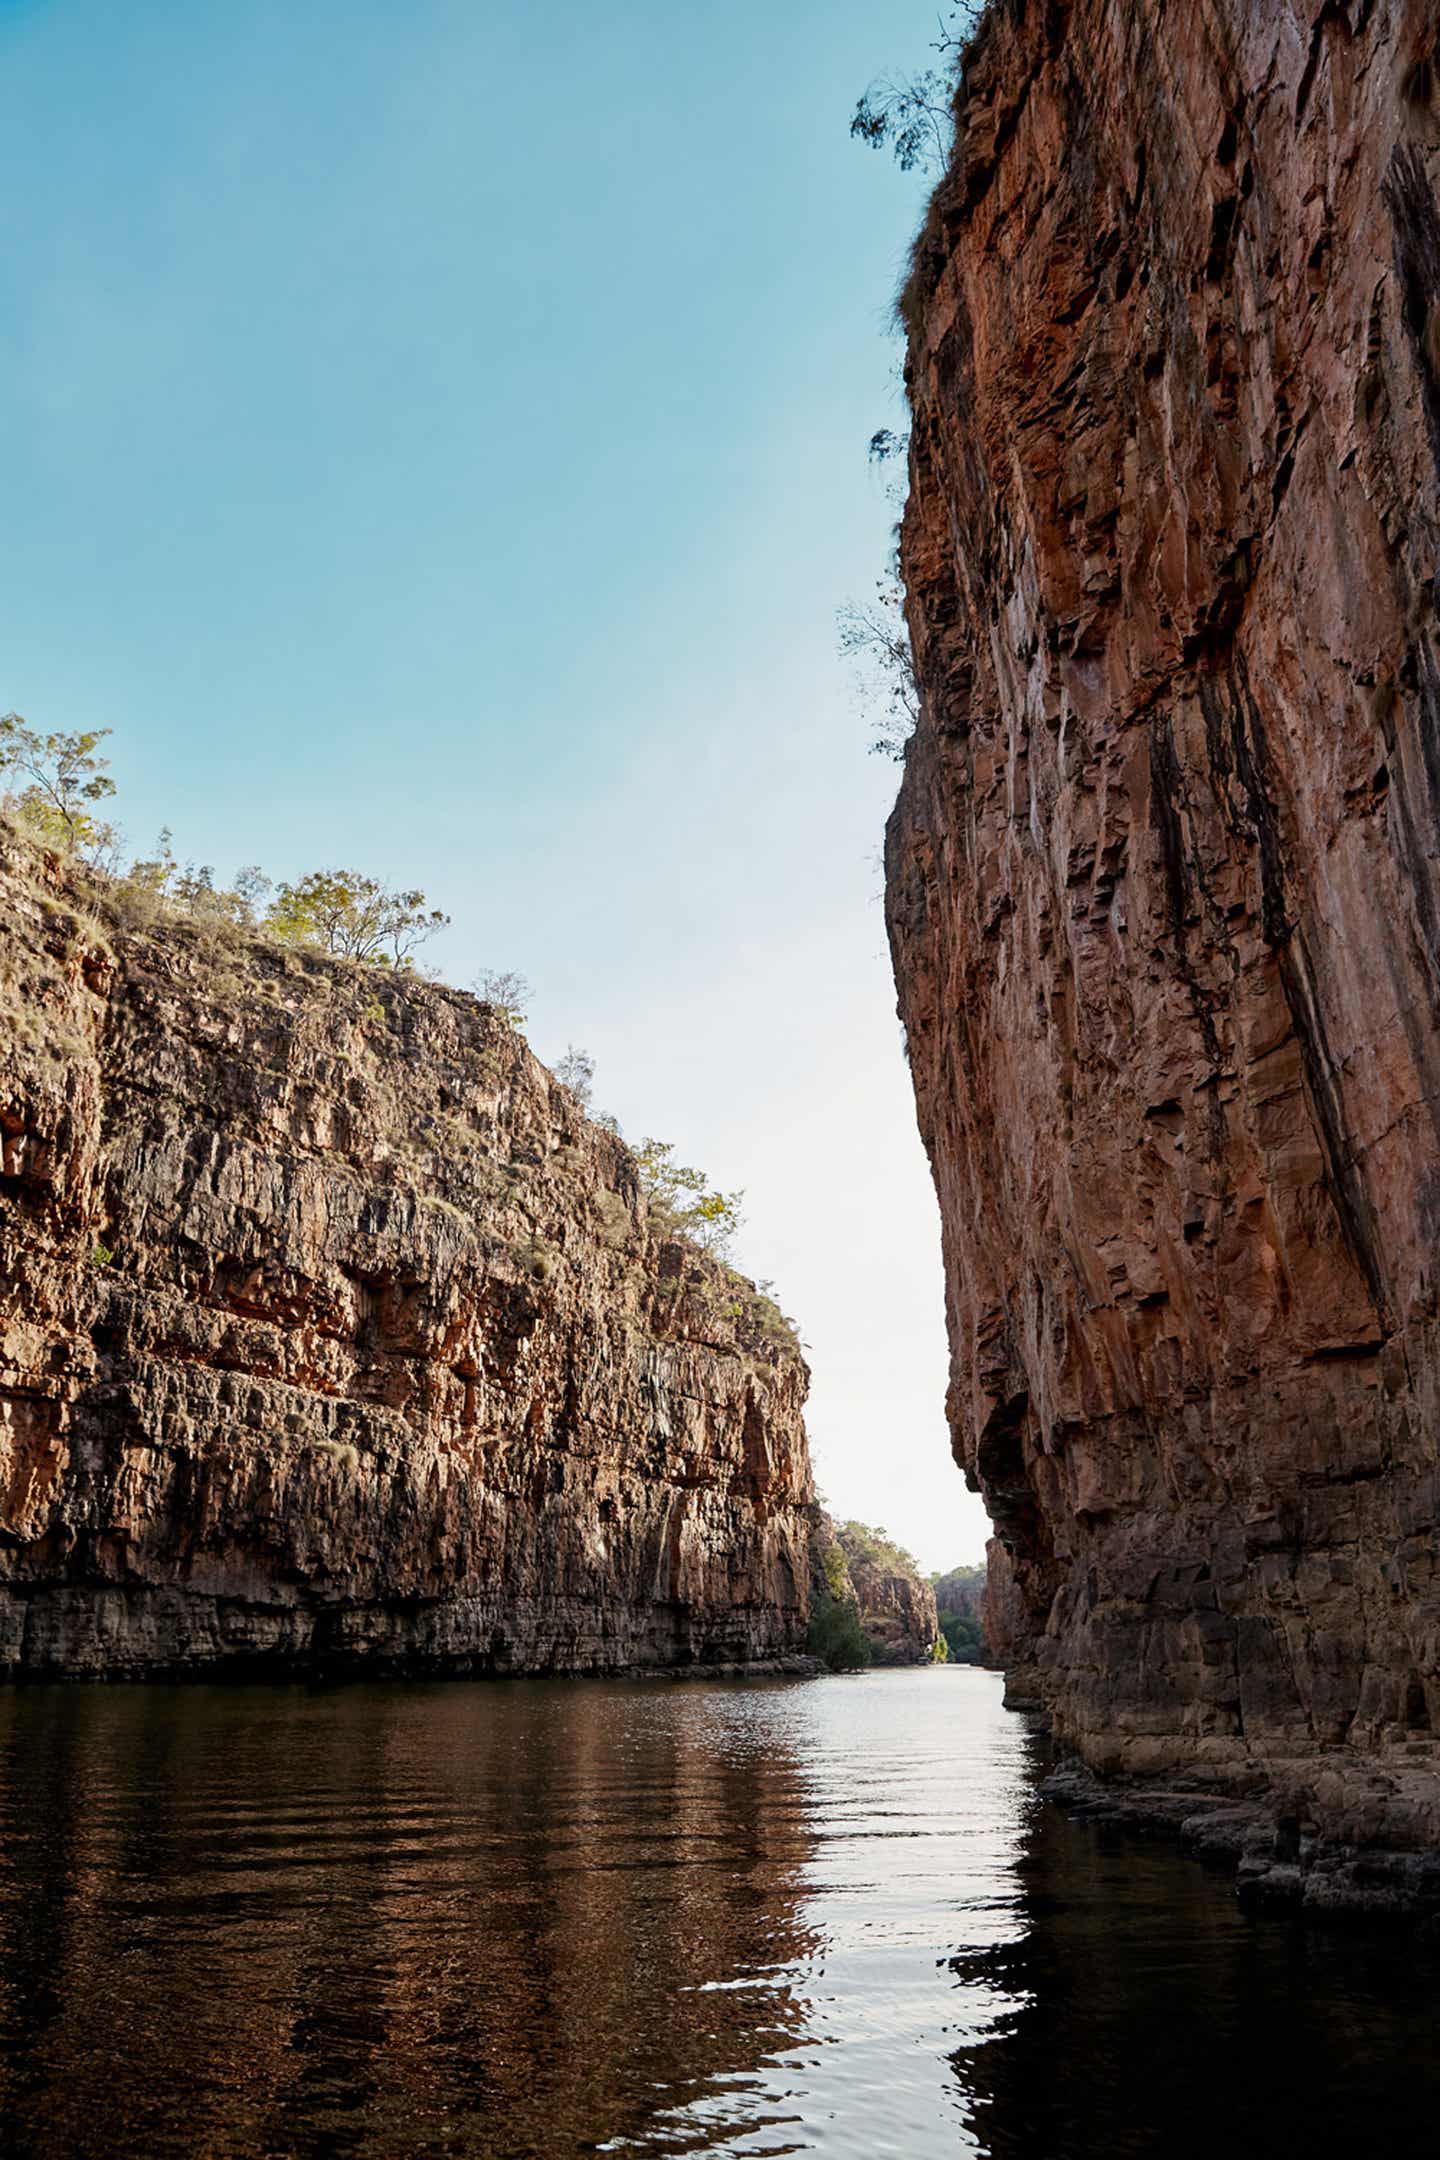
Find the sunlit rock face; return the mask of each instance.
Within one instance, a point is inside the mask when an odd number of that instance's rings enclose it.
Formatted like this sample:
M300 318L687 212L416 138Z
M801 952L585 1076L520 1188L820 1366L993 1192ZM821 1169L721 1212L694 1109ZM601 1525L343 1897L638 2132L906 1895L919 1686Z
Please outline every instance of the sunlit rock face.
M1000 0L968 59L955 161L935 195L905 297L914 428L902 558L923 708L888 837L888 916L919 1111L944 1218L954 1449L997 1525L988 1632L1067 1742L1103 1773L1200 1773L1214 1784L1269 1791L1307 1839L1405 1846L1439 1839L1440 1601L1436 1542L1440 1235L1440 127L1433 9L1417 0L1200 0L1192 7Z
M808 1375L797 1348L748 1284L650 1227L631 1155L557 1084L500 1016L470 997L421 981L178 926L128 927L75 880L0 836L0 1672L143 1673L263 1659L332 1666L385 1662L496 1671L595 1671L784 1659L804 1645L814 1509L802 1410Z

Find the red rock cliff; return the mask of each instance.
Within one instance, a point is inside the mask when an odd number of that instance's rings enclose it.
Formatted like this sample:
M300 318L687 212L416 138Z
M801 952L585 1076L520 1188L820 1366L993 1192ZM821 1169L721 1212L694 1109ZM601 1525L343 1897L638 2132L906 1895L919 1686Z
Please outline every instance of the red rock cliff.
M888 838L888 916L918 1104L944 1218L955 1453L987 1498L1002 1544L990 1620L1065 1739L1101 1772L1190 1773L1273 1800L1302 1854L1440 1839L1440 1578L1437 1574L1440 1229L1440 133L1433 9L1417 0L1199 0L1180 10L1153 0L996 0L965 65L956 159L933 200L905 297L914 424L902 560L923 709Z
M813 1500L802 1412L808 1375L796 1345L752 1286L651 1227L629 1150L583 1115L502 1018L472 998L418 981L182 925L126 926L100 887L64 877L0 834L0 1673L171 1671L251 1658L333 1664L387 1661L491 1670L596 1670L774 1659L804 1645Z

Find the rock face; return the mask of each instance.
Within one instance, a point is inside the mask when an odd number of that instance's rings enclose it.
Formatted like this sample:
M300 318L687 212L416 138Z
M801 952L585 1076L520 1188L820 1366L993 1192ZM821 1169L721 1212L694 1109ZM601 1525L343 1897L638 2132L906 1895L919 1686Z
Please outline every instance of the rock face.
M1440 128L1433 9L1417 0L1202 0L1178 13L1153 0L996 0L966 61L955 162L935 195L905 297L914 424L903 561L922 710L888 837L888 917L920 1115L944 1217L954 1447L998 1528L987 1632L1092 1768L1266 1794L1287 1823L1284 1866L1313 1888L1345 1847L1420 1848L1440 1840L1440 1589L1436 1535L1440 1386Z
M932 1585L937 1611L950 1613L979 1622L983 1621L986 1598L987 1572L983 1566L957 1568L936 1579Z
M583 1671L779 1659L804 1644L814 1510L802 1411L808 1373L793 1341L751 1285L652 1228L628 1149L592 1123L493 1010L450 990L201 928L126 928L103 896L0 835L0 1135L0 1672L146 1673L254 1659L334 1665L380 1660L498 1671Z
M863 1630L870 1642L874 1662L883 1665L910 1665L928 1662L939 1631L935 1594L906 1555L857 1523L849 1522L835 1526L835 1536L842 1550Z

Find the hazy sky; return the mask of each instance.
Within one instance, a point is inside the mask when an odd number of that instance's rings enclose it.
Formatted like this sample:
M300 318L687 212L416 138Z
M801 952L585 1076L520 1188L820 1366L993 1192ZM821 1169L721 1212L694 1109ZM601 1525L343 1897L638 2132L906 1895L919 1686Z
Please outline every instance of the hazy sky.
M882 573L894 511L864 455L870 433L902 419L888 304L918 211L920 184L847 139L853 101L879 69L923 61L934 10L862 0L617 0L604 10L572 0L250 0L244 8L170 0L0 0L3 439L3 708L45 728L111 726L121 821L137 849L168 823L182 857L285 875L344 862L426 889L455 919L434 959L462 985L482 966L520 969L534 984L530 1040L551 1061L572 1041L597 1059L596 1103L748 1195L740 1263L776 1284L812 1351L811 1428L820 1483L835 1509L884 1525L934 1567L979 1554L985 1519L949 1461L937 1219L901 1054L884 936L878 855L896 769L865 754L866 727L835 651L834 610Z

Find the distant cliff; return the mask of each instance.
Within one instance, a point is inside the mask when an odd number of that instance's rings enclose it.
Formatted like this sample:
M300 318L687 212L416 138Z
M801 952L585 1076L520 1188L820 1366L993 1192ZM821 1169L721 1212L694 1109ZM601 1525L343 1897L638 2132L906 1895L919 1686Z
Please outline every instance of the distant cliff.
M852 1521L835 1524L835 1535L844 1556L862 1627L875 1663L896 1665L928 1662L939 1632L934 1594L909 1555L889 1541L884 1534Z
M994 0L965 64L954 163L936 191L904 297L913 428L902 562L922 711L887 839L888 917L916 1095L943 1219L954 1448L998 1528L987 1624L1025 1696L1048 1704L1061 1740L1101 1773L1180 1780L1265 1806L1282 1831L1254 1872L1323 1904L1422 1879L1402 1856L1440 1843L1440 1264L1440 126L1433 8L1416 0L1201 0L1178 12L1151 0Z
M505 1019L473 998L400 974L332 961L170 916L127 924L110 889L0 834L0 1672L138 1674L264 1661L283 1666L399 1664L495 1671L594 1671L776 1660L804 1646L814 1513L802 1407L809 1377L795 1342L752 1286L680 1241L652 1233L631 1154L543 1069Z
M945 1640L952 1662L982 1664L988 1661L988 1649L984 1629L984 1621L987 1596L987 1567L982 1564L957 1568L931 1578L940 1632Z

